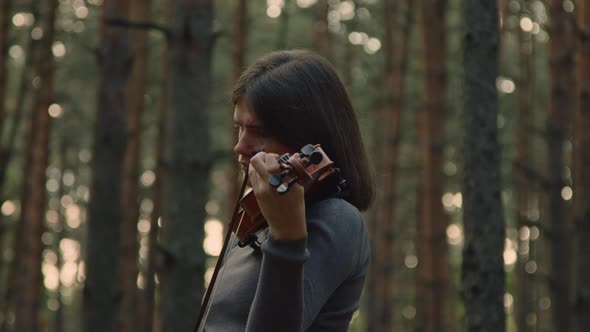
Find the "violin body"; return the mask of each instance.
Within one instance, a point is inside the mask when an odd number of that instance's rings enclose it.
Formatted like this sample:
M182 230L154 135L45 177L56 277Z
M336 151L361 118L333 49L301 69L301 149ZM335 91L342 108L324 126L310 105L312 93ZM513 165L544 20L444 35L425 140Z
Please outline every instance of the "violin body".
M267 223L260 210L253 191L251 191L240 200L240 209L234 220L232 222L232 232L236 235L240 242L238 243L242 246L246 245L251 235L266 227Z

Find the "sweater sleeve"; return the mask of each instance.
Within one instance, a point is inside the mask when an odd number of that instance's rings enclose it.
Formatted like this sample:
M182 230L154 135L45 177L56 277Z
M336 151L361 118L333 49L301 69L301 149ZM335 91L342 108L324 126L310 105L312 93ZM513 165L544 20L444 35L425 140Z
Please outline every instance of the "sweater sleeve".
M351 277L361 260L362 246L365 242L364 225L357 209L340 200L328 200L328 202L322 202L307 211L307 222L308 234L306 238L298 240L277 240L270 235L261 247L263 255L257 289L250 311L246 331L272 331L299 332L308 330L333 293L345 279ZM341 307L358 308L358 296L354 295L346 298L355 303L340 303ZM343 323L347 327L351 313Z

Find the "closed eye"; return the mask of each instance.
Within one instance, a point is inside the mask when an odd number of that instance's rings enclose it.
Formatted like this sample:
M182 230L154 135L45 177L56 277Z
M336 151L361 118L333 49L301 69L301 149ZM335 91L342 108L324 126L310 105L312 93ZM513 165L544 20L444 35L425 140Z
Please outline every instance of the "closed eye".
M233 127L233 131L238 134L238 137L241 136L241 135L243 131L243 126L241 124L237 123L234 122L232 126Z
M242 134L245 129L247 129L254 135L260 138L266 138L271 137L270 133L269 133L260 125L254 125L246 124L244 125L234 121L233 125L233 129L237 131L239 136Z

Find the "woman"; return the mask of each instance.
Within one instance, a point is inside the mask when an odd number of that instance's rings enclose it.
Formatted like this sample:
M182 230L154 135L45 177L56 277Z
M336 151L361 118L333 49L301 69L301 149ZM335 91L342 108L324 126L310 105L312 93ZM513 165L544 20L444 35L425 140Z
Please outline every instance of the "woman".
M367 209L373 198L374 185L364 149L357 121L346 91L330 63L318 55L307 51L296 50L274 52L260 59L246 70L239 79L233 93L234 121L239 130L239 138L234 150L244 170L249 175L250 183L261 211L270 227L257 233L260 248L234 246L224 263L204 326L204 331L346 331L353 313L357 310L369 261L369 248L366 228L359 211ZM341 172L348 185L347 194L339 193L336 186L318 199L311 200L304 196L303 188L296 183L286 194L279 194L268 182L271 176L280 172L278 157L284 153L298 152L303 145L319 144Z

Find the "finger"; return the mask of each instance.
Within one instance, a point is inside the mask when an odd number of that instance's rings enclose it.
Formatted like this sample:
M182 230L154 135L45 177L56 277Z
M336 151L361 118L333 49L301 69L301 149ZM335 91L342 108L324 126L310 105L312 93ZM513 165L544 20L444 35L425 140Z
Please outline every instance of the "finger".
M260 178L258 174L254 168L253 167L251 162L248 168L248 175L251 187L255 192L255 193L259 191L259 187L262 180Z
M267 171L272 175L273 174L280 173L281 169L281 168L278 162L279 156L279 155L272 153L268 153L265 157L265 162Z
M268 181L271 175L267 164L266 159L267 154L263 152L260 152L250 159L250 164L251 168L253 168L259 177L264 181Z

